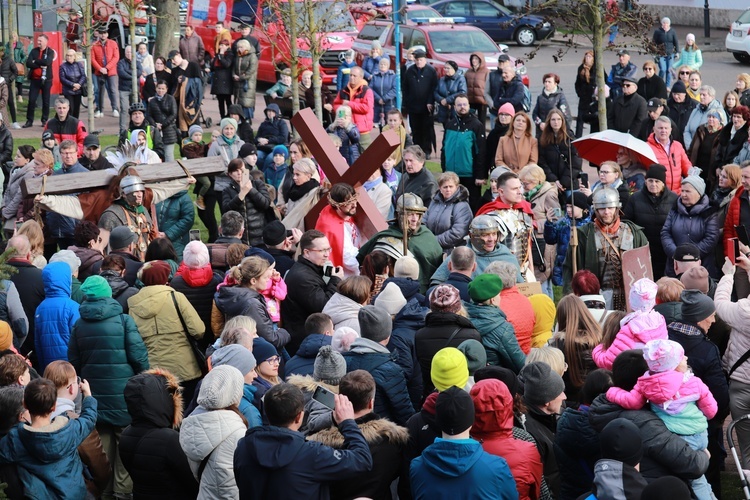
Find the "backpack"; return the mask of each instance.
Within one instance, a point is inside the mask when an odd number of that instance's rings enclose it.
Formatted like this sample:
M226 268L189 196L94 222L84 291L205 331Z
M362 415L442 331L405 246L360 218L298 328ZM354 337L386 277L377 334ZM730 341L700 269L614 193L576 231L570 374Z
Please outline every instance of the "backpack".
M531 111L532 96L529 88L525 85L523 85L524 92L524 96L522 104L523 110L527 113Z

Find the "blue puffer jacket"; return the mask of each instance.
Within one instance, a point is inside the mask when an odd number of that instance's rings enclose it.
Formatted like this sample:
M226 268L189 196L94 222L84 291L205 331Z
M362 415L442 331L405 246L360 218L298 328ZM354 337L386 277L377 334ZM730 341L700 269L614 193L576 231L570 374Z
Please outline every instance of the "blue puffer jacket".
M39 364L38 369L40 373L54 360L68 360L68 346L72 330L79 317L79 304L71 299L72 278L70 266L63 262L55 262L47 265L42 271L42 276L45 292L45 298L36 309L35 318L35 346Z
M84 397L82 404L82 408L79 418L69 420L64 417L57 417L48 427L31 430L25 425L18 425L10 430L5 439L0 440L0 463L16 463L19 477L29 498L47 499L74 500L86 497L86 487L83 477L83 467L77 448L95 428L97 416L97 401L92 397Z
M351 350L343 354L347 364L347 373L359 369L367 371L373 376L376 384L374 411L377 415L388 419L400 425L404 426L408 420L415 412L408 393L406 380L402 369L394 360L395 356L389 352L386 347L365 338L358 338L352 345Z
M317 355L320 348L326 345L331 345L332 336L320 334L310 334L304 338L296 353L285 366L285 374L287 378L292 375L306 375L313 376L314 364Z
M674 277L673 256L677 246L686 243L691 243L697 246L701 252L702 263L712 277L716 279L720 277L713 255L716 246L719 242L721 230L715 207L711 206L708 196L704 194L699 201L688 211L679 197L676 205L671 209L661 230L661 242L667 257L665 272L667 276Z
M497 307L464 302L464 306L472 323L480 334L487 353L487 364L499 366L512 370L516 375L524 365L526 357L520 348L512 325L507 321L505 313Z
M156 205L157 215L157 219L160 231L164 232L166 236L172 243L176 252L178 261L182 260L183 251L189 240L189 232L192 227L195 216L195 210L190 197L187 191L182 191Z
M447 107L453 105L455 99L458 95L467 93L467 87L466 80L462 73L457 72L452 77L444 76L439 79L437 87L434 92L434 99L438 108L437 120L441 123L445 123L449 116L449 112L451 108ZM447 101L447 106L440 105L443 98Z
M546 221L544 227L544 239L546 244L553 245L557 245L555 262L552 277L552 283L556 286L563 286L563 266L570 240L570 231L571 221L569 217L565 216L560 219L556 222ZM582 219L576 220L576 226L579 227L588 223L592 220L590 215Z
M464 238L468 234L469 226L473 218L473 214L468 202L469 196L468 188L459 184L457 191L446 201L440 191L436 193L433 200L424 216L423 222L436 236L440 245L444 250L449 251L458 246L463 246L465 242Z
M560 470L561 481L560 500L574 500L589 491L594 478L594 465L601 456L598 433L591 425L588 416L588 406L582 405L577 409L567 408L558 420L553 450Z
M81 89L86 85L87 79L83 63L79 62L69 63L66 61L59 66L59 74L63 89L63 95L81 95ZM81 85L81 88L77 90L73 90L73 85L77 83Z
M367 56L363 61L362 66L361 66L364 72L364 77L369 83L372 77L378 72L379 63L382 56L375 57Z
M402 369L407 381L407 387L412 404L415 408L419 408L422 396L423 383L421 371L415 348L415 338L416 332L425 326L425 318L430 309L423 306L413 297L393 319L393 328L387 348L391 353L396 355L395 361Z
M360 155L360 148L359 144L360 140L360 133L356 125L352 121L345 127L337 126L336 121L329 126L327 130L330 134L336 135L341 140L341 144L339 151L346 161L349 166L353 165Z

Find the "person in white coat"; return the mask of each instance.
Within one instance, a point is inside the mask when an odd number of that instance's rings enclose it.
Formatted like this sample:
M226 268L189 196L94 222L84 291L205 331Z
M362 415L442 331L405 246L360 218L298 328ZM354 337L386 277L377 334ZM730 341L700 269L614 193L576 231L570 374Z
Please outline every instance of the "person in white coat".
M338 286L338 290L325 305L322 312L330 316L334 326L334 330L343 327L350 327L360 334L360 327L358 319L358 315L361 308L370 303L370 292L372 284L371 280L364 276L350 276L342 281Z
M233 458L237 443L247 432L247 422L237 408L242 396L244 380L242 375L238 369L228 365L222 365L211 370L203 380L197 400L199 405L193 413L183 421L180 433L180 444L188 459L191 470L200 484L198 499L217 499L240 498L234 475Z

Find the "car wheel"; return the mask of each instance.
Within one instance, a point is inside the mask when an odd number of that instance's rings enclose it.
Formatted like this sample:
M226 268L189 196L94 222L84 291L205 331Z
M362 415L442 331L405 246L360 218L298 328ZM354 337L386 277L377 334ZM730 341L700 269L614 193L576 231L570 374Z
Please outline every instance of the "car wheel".
M750 64L750 54L744 53L733 52L733 55L737 61L743 64Z
M527 26L521 26L517 31L515 35L515 39L519 46L530 46L534 44L536 40L536 33L531 27Z

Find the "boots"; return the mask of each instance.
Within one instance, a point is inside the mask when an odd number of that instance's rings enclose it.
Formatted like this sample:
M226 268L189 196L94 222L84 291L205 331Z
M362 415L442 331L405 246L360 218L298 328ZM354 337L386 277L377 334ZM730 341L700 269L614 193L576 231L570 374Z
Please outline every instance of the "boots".
M198 209L201 210L205 210L206 208L204 200L204 197L200 195L198 195L195 203Z

